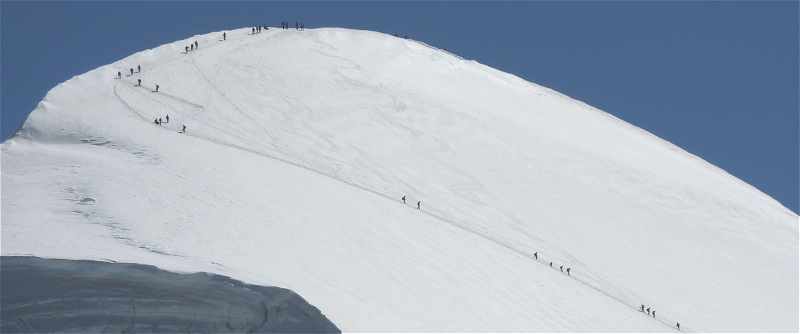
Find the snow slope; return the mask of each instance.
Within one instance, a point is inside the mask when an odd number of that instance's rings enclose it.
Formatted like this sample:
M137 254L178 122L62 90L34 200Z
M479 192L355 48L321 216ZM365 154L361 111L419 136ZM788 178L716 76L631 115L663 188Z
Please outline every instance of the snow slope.
M798 331L798 217L768 196L701 159L608 114L553 91L421 43L367 31L325 28L302 31L273 29L251 36L248 29L229 31L225 42L218 33L197 36L141 52L71 79L51 90L15 136L2 144L2 254L137 262L177 271L212 271L252 283L282 286L296 291L345 331L667 331L679 320L686 331ZM116 80L116 73L139 64L144 72ZM656 307L657 320L637 311L640 303ZM200 50L184 54L184 46L197 39ZM170 114L170 124L153 125L153 119ZM572 277L558 271L561 264L572 267ZM182 123L188 126L188 134L176 133ZM133 86L140 77L145 87ZM408 205L398 200L407 193Z

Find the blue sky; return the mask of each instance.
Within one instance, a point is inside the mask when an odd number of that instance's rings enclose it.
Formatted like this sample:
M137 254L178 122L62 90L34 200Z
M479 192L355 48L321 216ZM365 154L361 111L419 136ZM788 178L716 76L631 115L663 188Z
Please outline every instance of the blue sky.
M389 2L375 3L353 2L234 3L224 2L78 2L2 2L2 138L9 138L50 88L65 80L138 51L197 34L260 24L279 25L279 21L304 21L307 27L336 26L403 34L557 90L595 106L666 139L703 158L764 191L798 213L798 121L798 1L769 2L491 2Z

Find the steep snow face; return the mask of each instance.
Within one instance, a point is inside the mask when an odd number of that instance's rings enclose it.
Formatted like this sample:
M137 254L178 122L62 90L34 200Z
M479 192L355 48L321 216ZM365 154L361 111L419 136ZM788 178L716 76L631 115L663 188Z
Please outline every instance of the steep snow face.
M798 330L798 217L761 192L691 154L610 115L548 89L420 43L373 32L326 28L301 31L273 29L252 36L247 29L204 35L144 51L76 77L54 88L32 113L18 135L2 144L2 254L138 262L178 271L212 271L257 284L273 284L292 289L319 308L342 330L509 331L665 331L679 321L684 329L705 331ZM637 311L640 303L656 308L656 319ZM196 39L200 48L185 55L183 47ZM160 126L152 121L168 114L171 122ZM128 69L140 64L143 71L128 77ZM571 277L559 270L570 266ZM187 134L177 133L185 123Z

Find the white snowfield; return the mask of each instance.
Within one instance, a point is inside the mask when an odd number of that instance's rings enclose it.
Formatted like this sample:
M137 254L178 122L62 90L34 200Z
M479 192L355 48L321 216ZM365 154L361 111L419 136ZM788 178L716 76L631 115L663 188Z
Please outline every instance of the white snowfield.
M604 112L546 88L421 43L374 32L332 28L297 30L272 29L253 35L249 28L237 30L197 36L141 52L71 79L51 90L14 137L2 143L2 254L144 263L180 272L210 271L253 283L286 287L299 293L345 331L672 331L678 320L684 331L798 331L798 217L772 198L696 156ZM656 319L638 311L641 303L656 309ZM186 54L183 47L196 40L200 49ZM158 126L152 120L168 115L171 122ZM127 74L139 64L143 73ZM570 266L571 277L559 270ZM185 123L187 134L177 133Z

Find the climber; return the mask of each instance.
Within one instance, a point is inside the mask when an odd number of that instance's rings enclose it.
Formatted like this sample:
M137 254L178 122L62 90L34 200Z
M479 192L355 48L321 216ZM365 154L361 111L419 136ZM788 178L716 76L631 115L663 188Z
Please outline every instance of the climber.
M571 270L572 269L568 267L566 271L567 271L568 276L571 276L570 272Z
M534 252L534 257L537 261L538 259L538 252Z
M421 201L418 201L417 204L417 209L420 210L421 208Z
M406 204L406 197L404 194L401 199L402 199L403 203Z

